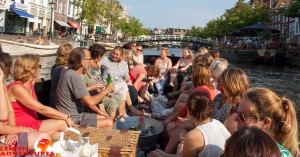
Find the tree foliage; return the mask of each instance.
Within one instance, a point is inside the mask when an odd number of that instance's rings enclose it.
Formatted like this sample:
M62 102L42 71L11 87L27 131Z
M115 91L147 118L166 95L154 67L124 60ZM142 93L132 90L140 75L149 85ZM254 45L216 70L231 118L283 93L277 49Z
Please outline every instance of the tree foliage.
M298 1L293 1L293 2L285 6L281 7L274 12L273 13L278 15L279 14L290 17L298 17L300 13L299 11L300 9L300 0L296 0Z
M214 19L208 22L204 28L199 28L194 27L189 34L193 36L203 37L208 38L208 37L215 38L213 37L223 36L230 32L234 31L246 26L254 24L258 22L263 22L261 23L267 24L271 22L270 14L269 13L268 6L262 3L255 3L255 1L253 5L246 3L242 0L238 0L238 1L233 8L226 10L226 11L223 15L216 19Z
M73 2L72 2L76 7L81 9L81 10L78 14L79 19L86 20L88 25L92 26L97 22L101 24L103 24L107 26L110 24L112 27L113 31L115 31L114 29L114 25L115 25L119 22L121 15L121 13L123 10L119 3L119 1L115 0L73 0Z
M150 30L143 28L143 24L136 18L134 17L130 17L130 15L128 19L121 19L119 23L116 26L116 28L120 30L124 33L129 36L133 36L148 35Z

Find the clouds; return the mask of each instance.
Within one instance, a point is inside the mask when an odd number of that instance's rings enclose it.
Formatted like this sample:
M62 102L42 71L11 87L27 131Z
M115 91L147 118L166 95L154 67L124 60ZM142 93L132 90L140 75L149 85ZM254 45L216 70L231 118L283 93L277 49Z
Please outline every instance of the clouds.
M121 3L127 5L127 11L129 16L133 16L139 19L144 25L144 27L150 28L159 27L171 27L190 28L194 25L197 27L204 27L208 21L221 16L225 11L225 10L233 7L236 1L234 0L185 0L187 1L179 0L120 0Z

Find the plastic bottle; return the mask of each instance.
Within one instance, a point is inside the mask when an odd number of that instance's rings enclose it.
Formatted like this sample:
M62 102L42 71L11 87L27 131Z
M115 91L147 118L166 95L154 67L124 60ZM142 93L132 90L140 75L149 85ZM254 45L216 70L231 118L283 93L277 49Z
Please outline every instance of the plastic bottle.
M113 83L112 78L111 80L111 76L112 75L108 74L107 79L107 85L110 85L108 84Z

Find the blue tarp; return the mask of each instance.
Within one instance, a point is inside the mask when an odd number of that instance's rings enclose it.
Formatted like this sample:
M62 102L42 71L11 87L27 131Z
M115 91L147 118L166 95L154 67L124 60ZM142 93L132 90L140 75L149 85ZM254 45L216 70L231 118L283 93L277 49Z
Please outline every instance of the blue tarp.
M21 17L30 18L34 18L34 16L30 14L29 14L26 12L18 10L12 10L13 12L17 14Z

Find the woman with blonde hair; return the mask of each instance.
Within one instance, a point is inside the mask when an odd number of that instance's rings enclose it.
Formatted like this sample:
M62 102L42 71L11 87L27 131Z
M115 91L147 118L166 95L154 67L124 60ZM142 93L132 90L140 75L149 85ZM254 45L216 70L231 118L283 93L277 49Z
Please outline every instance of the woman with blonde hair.
M274 138L277 143L277 145L281 152L281 155L285 157L288 156L299 156L298 137L298 127L296 113L295 104L290 100L284 97L280 98L277 94L266 88L260 87L256 87L248 90L243 96L239 104L237 111L237 115L235 119L237 123L238 128L246 126L255 126L261 129Z
M29 127L35 130L44 131L51 135L53 139L58 139L58 134L54 134L63 130L68 127L72 126L74 123L70 117L70 116L57 110L42 104L38 101L34 90L35 78L37 78L41 68L40 61L40 56L35 54L25 54L18 57L15 62L14 67L13 74L15 82L8 85L8 94L13 107L16 119L16 125L18 126ZM45 116L51 118L46 120L39 120L37 113Z
M214 98L213 105L212 118L214 118L222 122L231 134L235 132L237 129L237 124L234 120L235 116L236 118L236 113L234 113L235 109L237 108L240 101L242 97L243 93L247 91L250 85L249 77L248 77L244 71L239 68L234 67L230 67L222 72L217 85L217 88L221 93Z
M155 61L154 65L159 67L160 73L159 81L155 83L156 89L157 89L159 93L163 93L164 89L164 87L169 80L169 75L168 77L169 70L172 66L172 62L170 58L168 58L169 54L169 50L166 48L161 48L160 55L162 56L158 58Z
M12 60L11 56L7 53L0 52L0 57L0 112L0 150L2 150L0 156L10 156L9 153L14 156L14 153L22 153L15 156L25 155L29 150L33 149L35 141L41 138L51 139L47 133L43 132L37 132L33 129L29 127L20 127L16 126L15 121L15 116L13 108L8 96L7 88L4 82L9 76L11 74ZM18 148L16 149L7 149L9 148ZM23 150L19 150L20 147Z
M61 74L62 69L67 67L67 65L70 53L72 52L72 45L68 44L64 44L60 46L57 51L57 56L55 61L55 65L52 66L51 71L51 84L49 96L49 106L55 108L55 98L57 85L60 77L60 72Z
M188 48L187 47L182 49L182 56L173 67L171 67L169 71L170 71L170 81L169 86L174 87L174 90L172 91L177 91L177 85L182 82L183 79L186 74L186 72L189 66L192 65L193 56L192 51ZM180 79L178 83L178 78L179 76L182 80L181 81Z

